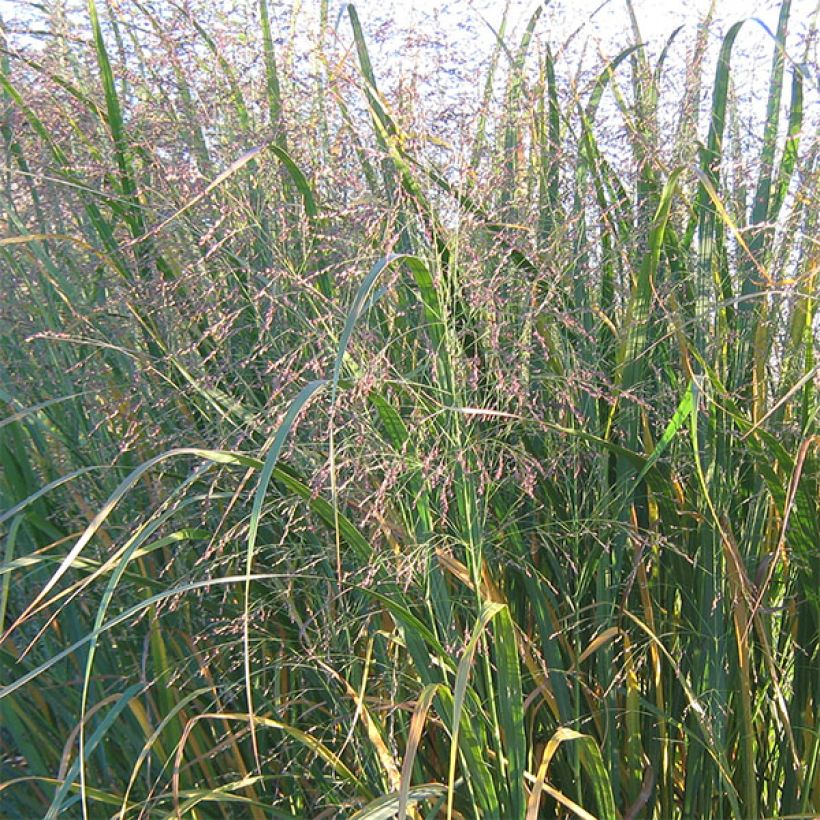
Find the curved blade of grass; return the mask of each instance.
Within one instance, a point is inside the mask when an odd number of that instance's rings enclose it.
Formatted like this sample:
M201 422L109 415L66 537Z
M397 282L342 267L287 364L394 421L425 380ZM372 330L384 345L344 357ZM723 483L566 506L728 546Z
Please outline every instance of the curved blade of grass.
M231 793L258 784L264 784L265 777L260 775L252 776L248 775L236 781L212 789L190 790L182 790L178 793L177 798L186 798L179 806L178 811L168 816L165 820L174 820L188 815L194 807L204 802L238 804L264 810L264 816L274 818L285 818L290 816L282 812L271 810L267 803L240 795Z
M87 586L90 581L108 573L116 567L118 557L122 554L122 549L114 558L110 558L103 563L86 557L77 558L73 565L74 569L89 571L89 577L56 595L48 602L49 606L62 598L75 596L78 588ZM193 528L184 528L156 540L142 548L135 550L132 556L133 559L141 558L165 547L187 541L210 540L213 534L208 530ZM38 567L42 564L60 564L61 558L43 554L25 556L10 560L0 566L0 575L7 576L22 569ZM161 582L133 571L125 573L124 577L139 584L154 588L161 588ZM207 500L206 495L196 499L197 504ZM224 498L231 498L227 493Z
M136 697L147 689L146 684L140 683L131 686L120 696L116 703L107 713L81 750L79 755L66 774L45 816L45 820L52 820L58 816L63 809L63 803L68 793L84 766L86 760L105 737L109 729L134 697ZM84 817L88 812L86 802L87 798L86 785L81 783L81 794Z
M367 799L372 799L372 795L361 780L357 777L337 755L324 744L311 735L287 723L271 718L254 715L249 717L260 727L277 729L292 737L330 765L333 770L357 789L361 795ZM190 731L190 727L196 722L203 720L226 721L224 720L248 721L249 716L242 713L224 712L197 715L190 720L186 732L186 736ZM175 767L178 771L184 749L184 736L177 751L177 763Z
M423 801L440 797L447 791L443 785L436 783L431 783L413 787L404 797L404 814L402 813L400 797L396 795L387 795L373 801L364 808L351 816L350 820L391 820L397 816L401 818L405 816L407 805L414 805Z
M350 519L340 512L335 517L333 505L320 496L316 496L314 491L288 467L281 465L274 468L272 478L308 503L309 508L332 530L338 525L341 538L353 549L358 560L366 564L372 560L372 549L370 544Z
M5 540L5 545L3 557L3 567L10 567L14 556L15 544L18 532L23 520L22 517L17 517L12 522ZM0 634L4 633L5 625L5 620L9 594L11 579L11 573L4 573L0 590Z
M128 561L142 558L169 545L179 544L186 541L210 540L212 533L206 530L194 528L185 528L171 533L144 546L140 546L175 514L186 507L197 503L201 504L207 498L194 496L178 504L175 510L167 511L153 519L150 523L140 528L137 535L141 544L132 550L133 539L126 541L125 545L102 562L86 557L77 557L72 564L72 569L87 573L71 585L52 595L48 601L42 604L30 614L33 616L65 599L69 602L74 600L95 581L112 572L116 572L123 556L128 555ZM37 567L41 565L60 564L62 560L59 556L40 554L21 557L2 567L0 574L7 575L21 569ZM139 572L127 571L122 576L145 587L152 588L162 588L162 583Z
M397 820L405 820L410 800L413 766L416 754L430 707L441 685L437 684L429 684L423 688L415 706L408 733L404 759L402 763L400 786L398 797Z
M245 560L246 581L244 591L243 631L244 667L247 705L253 751L257 769L261 772L261 765L255 732L251 674L250 649L250 589L255 548L264 501L272 475L282 449L298 416L316 394L327 385L326 380L314 380L303 387L290 406L283 420L273 437L266 454L255 493L250 519Z
M455 793L455 777L456 761L458 753L458 740L469 676L478 644L488 624L506 605L487 602L478 618L458 666L453 692L453 703L451 737L451 745L449 763L448 778L447 819L451 820L453 816L453 804Z
M156 604L199 589L206 589L211 586L236 585L244 584L247 576L243 574L181 584L152 596L129 608L102 625L99 630L94 630L53 655L49 659L12 682L0 687L0 700L12 694L31 682L93 640L97 641L100 635L142 614ZM251 581L259 581L288 578L288 573L258 573L251 576Z
M40 487L38 490L5 511L0 517L0 524L14 517L40 498L46 495L55 489L81 476L104 469L99 467L85 467L74 471L58 478Z
M43 783L59 788L62 782L56 778L44 776L26 776L9 780L0 783L0 792L17 785ZM89 786L86 790L87 796L95 801L104 805L114 806L118 806L120 801L118 796ZM79 791L80 787L76 782L71 784L70 791Z
M416 636L421 637L442 661L446 666L456 669L455 664L450 657L433 632L420 620L400 601L367 588L363 588L362 591L380 601L385 607L393 618L407 631Z
M169 711L163 716L150 736L146 740L133 766L129 780L123 795L118 816L119 820L124 820L129 806L129 797L137 778L142 765L151 753L152 749L167 726L173 722L184 708L201 696L212 691L208 686L195 690L177 701Z
M88 701L97 646L97 640L95 636L99 634L106 617L113 596L135 553L160 525L166 516L161 516L154 522L140 527L124 546L96 610L93 630L87 653L80 704L80 720L79 743L80 754L78 762L81 787L81 797L84 815L88 814L85 796L85 728ZM197 481L212 465L207 463L194 471L171 495L169 500L178 494L183 495L188 487Z
M8 425L24 419L31 415L37 414L41 410L84 396L89 395L94 391L86 390L46 400L22 409L0 420L0 429ZM12 404L13 401L10 395L0 389L0 400Z
M550 763L562 743L577 740L584 750L582 760L595 792L599 815L604 820L616 820L617 816L609 778L605 769L599 748L591 737L566 727L560 727L553 735L545 747L528 803L526 816L527 820L538 820L541 795L545 788L545 782ZM589 818L593 816L579 807L566 806L579 816Z
M235 453L205 450L197 448L177 448L161 454L144 463L131 472L112 493L106 502L62 561L59 567L2 637L1 642L25 620L29 615L48 595L107 519L113 510L142 476L159 463L169 459L187 455L199 457L215 463L234 464L256 467L261 466L259 461Z
M273 153L285 167L301 195L306 212L309 218L313 219L319 214L309 185L305 176L287 153L273 142L272 138L266 142L247 151L214 179L208 185L204 190L192 198L171 215L146 233L136 237L125 246L137 244L163 231L166 227L209 195L224 182L254 160L259 155L266 151Z

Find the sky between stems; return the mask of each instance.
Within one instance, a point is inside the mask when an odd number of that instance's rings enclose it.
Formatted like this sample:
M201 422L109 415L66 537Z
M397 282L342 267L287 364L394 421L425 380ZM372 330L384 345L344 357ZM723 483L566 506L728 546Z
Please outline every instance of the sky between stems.
M431 20L439 20L445 33L457 31L458 19L470 16L482 17L497 30L503 14L505 0L377 0L364 0L357 5L361 16L371 7L381 15L392 15L400 25L427 25ZM629 30L630 24L625 0L553 0L544 4L549 27L559 41L583 25L586 33L605 42ZM712 0L633 0L644 41L656 44L663 41L677 26L697 23L707 12ZM781 0L716 0L716 20L728 25L745 17L758 17L774 32ZM817 0L792 0L792 23L807 22L817 11ZM538 4L529 0L511 0L511 17L514 23L524 20ZM486 39L491 46L494 36L487 28Z
M400 87L404 78L416 79L434 112L449 110L455 117L471 108L481 95L488 59L494 50L507 6L505 41L513 52L539 0L355 0L381 90ZM585 70L595 70L635 41L626 0L547 0L536 30L536 43L529 53L539 53L547 45L567 75L581 76ZM773 46L772 33L776 30L781 0L715 0L704 78L711 78L722 38L734 21L750 19L737 38L732 57L733 87L745 101L745 110L752 112L749 127L753 131L764 112ZM664 70L667 78L683 75L697 27L707 13L713 0L633 0L641 36L653 64L676 28L683 27L669 51ZM305 61L297 70L309 75L322 0L268 0L280 50L280 59ZM820 13L819 0L791 0L788 63L808 63L804 91L805 126L815 129L820 119L820 103L816 52L806 53L804 44ZM45 28L44 8L59 2L80 18L86 16L87 0L0 0L0 17L12 33L10 40L16 48L40 50L48 39L22 37L19 30ZM245 30L252 39L259 33L251 30L258 13L258 0L209 0L208 11L227 29ZM355 62L346 0L329 0L329 32ZM115 0L112 4L124 21L133 7L126 0ZM667 94L676 94L676 82L666 83ZM99 8L104 10L107 0L95 0Z
M467 44L478 49L493 47L494 37L491 28L497 31L501 23L506 0L358 0L356 6L362 19L394 20L400 27L408 29L437 26L443 39L451 41L453 46L465 45L462 32L469 31L472 39ZM619 39L630 28L626 0L547 0L544 7L552 42L561 41L579 27L583 27L582 37L591 36L605 44ZM707 12L712 0L634 0L642 36L648 44L660 44L678 25L695 25ZM758 17L773 31L776 26L780 0L716 0L716 19L723 29L737 20L746 17ZM4 21L15 18L37 17L43 7L51 4L36 0L0 0L0 14ZM820 6L817 0L792 0L792 29L806 27ZM318 15L320 0L268 0L272 10L298 8L299 14L309 17ZM539 4L533 0L510 0L510 21L513 27L524 22ZM344 18L347 0L330 0L331 17ZM234 0L213 0L212 6L228 10L238 5ZM464 22L486 21L488 25L464 27ZM67 5L80 7L86 1L68 0ZM120 3L120 8L127 9L127 3Z

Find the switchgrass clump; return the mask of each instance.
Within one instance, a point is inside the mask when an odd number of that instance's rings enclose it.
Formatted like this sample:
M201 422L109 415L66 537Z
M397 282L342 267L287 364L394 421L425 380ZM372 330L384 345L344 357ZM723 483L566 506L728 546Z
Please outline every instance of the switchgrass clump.
M516 30L505 18L475 96L435 118L423 80L383 85L367 22L352 5L334 22L324 0L311 33L262 0L223 18L220 4L91 0L80 14L50 3L40 24L2 29L0 134L3 138L0 477L0 805L4 816L639 818L811 817L820 812L820 628L817 170L815 29L795 39L787 0L772 31L746 20L718 33L708 18L672 34L659 56L645 46L631 2L625 6L634 44L579 71L570 44L550 43L537 11ZM762 39L771 57L768 87L757 101L733 87L738 37Z

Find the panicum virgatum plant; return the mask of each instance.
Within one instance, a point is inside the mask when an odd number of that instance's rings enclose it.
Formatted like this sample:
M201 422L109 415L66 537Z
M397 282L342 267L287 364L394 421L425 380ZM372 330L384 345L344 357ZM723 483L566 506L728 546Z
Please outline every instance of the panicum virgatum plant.
M446 31L415 29L402 46L427 56L407 73L372 48L390 34L349 6L339 18L326 0L309 9L261 0L230 3L166 0L90 0L85 8L58 1L12 9L0 30L0 287L0 815L7 817L385 817L810 818L820 813L820 555L818 399L818 83L815 30L784 1L772 31L751 20L724 27L708 16L671 34L659 55L645 45L631 1L621 11L632 44L594 63L578 38L555 43L539 7L529 19L506 18L487 54L469 54L470 35L443 49ZM765 84L743 85L752 44L766 50Z

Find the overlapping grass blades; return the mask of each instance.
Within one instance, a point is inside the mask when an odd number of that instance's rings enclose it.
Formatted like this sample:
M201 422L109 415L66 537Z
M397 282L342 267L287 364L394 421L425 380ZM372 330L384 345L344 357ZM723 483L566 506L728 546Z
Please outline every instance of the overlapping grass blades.
M247 33L226 28L217 5L89 2L85 18L52 22L52 53L36 54L5 34L0 65L4 310L0 317L0 721L0 813L10 816L484 817L810 817L820 812L820 599L817 323L817 142L808 125L816 95L813 42L795 43L786 1L773 34L750 21L730 25L712 55L706 26L674 32L656 58L641 40L638 10L627 4L636 41L585 74L577 74L534 10L514 34L508 13L488 54L472 127L466 114L450 134L463 156L420 130L378 67L367 15L349 6L334 30L323 2L314 65L324 73L306 82L293 52L304 42L274 4L259 0ZM764 37L773 57L755 139L732 112L752 103L734 90L740 37ZM677 49L692 53L680 100L665 84Z

